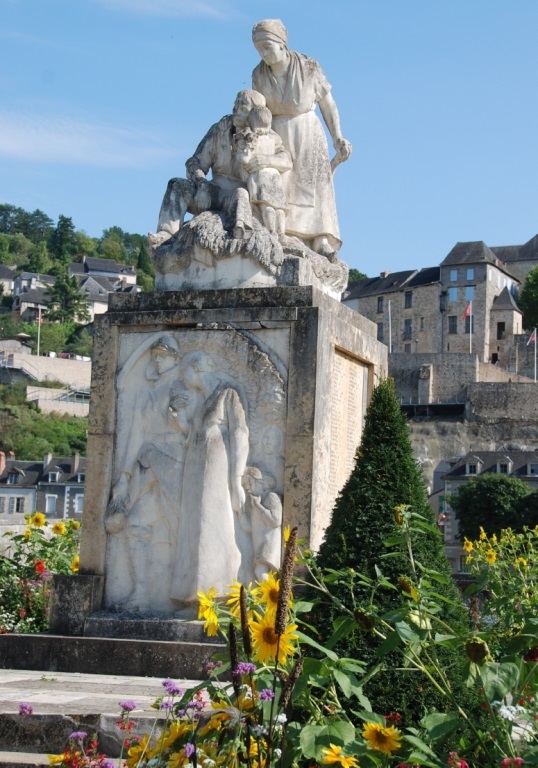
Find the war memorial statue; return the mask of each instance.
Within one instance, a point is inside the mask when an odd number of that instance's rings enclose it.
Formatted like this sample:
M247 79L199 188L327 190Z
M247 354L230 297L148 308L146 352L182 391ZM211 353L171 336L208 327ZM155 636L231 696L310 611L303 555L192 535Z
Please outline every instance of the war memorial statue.
M386 371L386 348L376 341L375 325L339 303L349 270L340 257L341 244L333 184L334 167L351 157L351 145L343 136L330 86L318 62L289 49L287 31L280 20L265 20L255 24L251 38L262 59L252 74L252 87L236 94L232 111L210 127L186 165L186 178L172 178L166 188L155 233L148 236L157 280L155 293L111 296L108 313L96 319L88 448L87 484L80 566L76 600L71 600L69 613L58 599L52 618L52 631L64 635L148 637L148 619L166 619L151 626L156 639L171 639L170 622L196 618L197 593L214 587L221 596L233 582L261 581L280 565L283 525L297 526L312 548L319 546L335 500L352 467L368 400L376 379ZM317 106L336 151L332 159Z

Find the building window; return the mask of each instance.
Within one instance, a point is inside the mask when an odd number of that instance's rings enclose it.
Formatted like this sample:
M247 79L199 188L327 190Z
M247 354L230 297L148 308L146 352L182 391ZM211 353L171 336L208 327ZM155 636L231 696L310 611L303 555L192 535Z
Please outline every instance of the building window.
M528 475L538 475L538 463L530 463L528 466Z
M474 268L467 268L466 273L466 280L469 281L474 280L475 278L475 272Z
M46 495L46 499L45 512L47 515L51 515L56 512L57 502L57 495Z
M378 324L377 322L377 340L381 342L383 342L384 334L384 324L383 322L379 322Z
M48 482L57 482L59 477L59 472L49 472L48 475Z
M505 333L505 322L498 322L497 325L497 340L501 340L504 339Z
M457 287L449 287L448 290L448 301L451 302L456 302L458 299L458 291Z
M412 338L412 319L405 319L404 322L404 340L408 340Z
M508 473L508 464L506 463L499 463L498 466L498 473L507 475Z
M18 473L14 472L10 472L8 475L7 480L7 484L13 485L18 484L19 480L19 476Z
M465 317L465 333L468 334L472 332L473 333L475 332L474 321L474 315L470 315L470 316Z
M383 298L382 296L377 298L377 313L382 313L384 310L384 296Z
M425 319L426 318L422 317L420 319L420 331L424 331L425 327Z
M475 290L475 286L466 286L465 289L465 299L468 301L472 301L474 297Z
M457 334L457 316L448 316L448 333L451 334Z
M467 474L470 475L476 475L477 473L477 464L473 463L469 463L467 466Z
M75 499L75 507L74 511L78 514L82 514L84 505L84 494L76 494Z
M461 555L459 561L459 572L462 573L468 573L469 571L469 564L467 563L468 557L467 555Z
M84 483L85 481L85 474L83 474L79 473L77 476L77 482L80 483Z
M410 354L411 352L411 344L408 343L404 345L404 353L406 354Z
M456 269L451 269L450 272L450 281L452 282L456 282L458 279L458 270Z
M18 513L23 513L25 510L25 497L10 497L9 501L8 514Z
M404 295L404 308L407 309L412 308L412 301L413 295L412 291L406 291Z
M5 499L4 497L0 497L0 514L6 513L5 512Z

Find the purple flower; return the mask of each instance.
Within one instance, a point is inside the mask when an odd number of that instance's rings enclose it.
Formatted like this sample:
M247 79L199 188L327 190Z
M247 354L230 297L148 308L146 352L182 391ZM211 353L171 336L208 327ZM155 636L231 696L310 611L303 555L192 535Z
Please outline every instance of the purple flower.
M274 692L270 689L265 688L267 689L264 689L260 692L259 697L260 701L269 701L273 699L275 695Z
M203 703L197 700L192 700L187 703L186 708L190 708L192 709L199 710L203 709Z
M40 575L41 580L44 581L50 581L52 578L53 574L48 570L44 570Z
M167 679L162 682L162 684L171 697L172 696L179 695L183 695L184 690L177 685L172 679Z
M87 735L87 733L82 731L75 731L70 734L68 738L70 740L83 740Z
M195 750L195 745L189 742L185 744L184 748L184 752L185 756L189 758L190 757L194 754Z
M238 666L234 672L235 675L246 675L251 674L256 671L256 665L250 662L239 662Z
M172 708L174 703L170 700L166 699L161 702L160 707L161 709L168 710Z
M26 702L22 702L20 703L19 704L19 714L23 716L25 716L33 714L33 708L31 704Z
M105 759L100 762L100 764L101 768L116 768L116 766L113 760Z
M119 702L119 706L121 707L123 711L130 712L136 709L137 705L135 701L133 700L126 700L122 702Z

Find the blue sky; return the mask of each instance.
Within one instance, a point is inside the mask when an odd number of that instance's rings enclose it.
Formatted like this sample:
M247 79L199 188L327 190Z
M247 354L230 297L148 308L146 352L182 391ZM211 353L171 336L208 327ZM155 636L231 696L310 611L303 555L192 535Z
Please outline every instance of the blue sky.
M250 85L250 73L259 60L249 37L253 23L263 18L281 18L288 27L290 47L318 59L332 85L345 136L354 144L353 157L335 173L336 192L345 261L370 275L439 264L457 241L483 240L490 245L522 244L538 232L538 118L536 42L538 0L231 0L0 0L0 202L72 217L75 226L96 237L112 224L140 234L155 229L159 206L168 178L184 174L184 163L212 123L230 111L237 91Z

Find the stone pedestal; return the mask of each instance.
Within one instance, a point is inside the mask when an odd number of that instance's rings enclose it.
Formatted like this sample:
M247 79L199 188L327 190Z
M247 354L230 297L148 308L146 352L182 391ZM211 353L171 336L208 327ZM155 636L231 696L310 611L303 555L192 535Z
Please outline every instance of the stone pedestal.
M248 465L254 462L272 477L274 494L282 501L282 526L299 526L299 534L314 550L320 545L335 500L353 467L355 451L359 443L368 399L377 379L386 373L386 347L375 340L375 325L312 286L167 292L111 297L109 312L96 318L88 447L88 461L79 576L72 580L87 592L90 577L106 583L100 606L95 604L99 589L90 590L92 598L78 604L90 607L81 634L97 634L104 625L110 638L110 624L103 620L103 611L121 617L122 565L114 560L114 537L105 528L115 476L122 437L143 414L128 409L121 399L129 372L136 370L134 361L161 338L173 338L184 355L191 350L211 348L214 356L227 361L238 382L236 388L243 400L249 429ZM158 621L150 622L155 640L170 638L170 620L182 618L182 613L155 606L163 620L161 637ZM59 602L54 609L51 632L81 633L80 613L70 629ZM148 628L147 611L140 611L141 637L147 637ZM263 398L253 384L257 376L265 379ZM129 637L136 636L132 621L138 614L129 612ZM88 616L100 610L99 622ZM216 525L215 534L217 541L221 531ZM243 355L242 370L237 355Z

